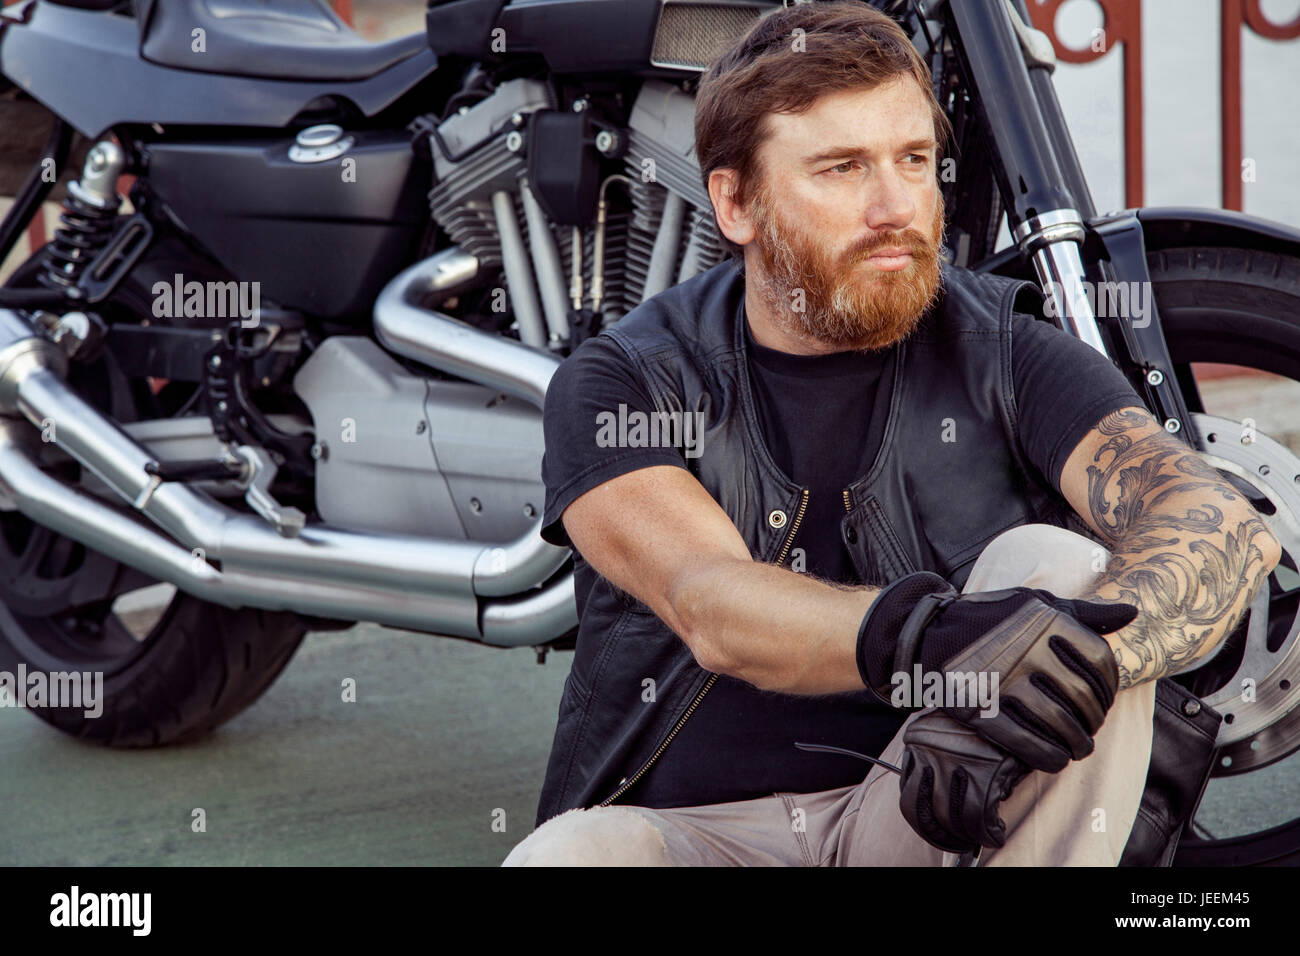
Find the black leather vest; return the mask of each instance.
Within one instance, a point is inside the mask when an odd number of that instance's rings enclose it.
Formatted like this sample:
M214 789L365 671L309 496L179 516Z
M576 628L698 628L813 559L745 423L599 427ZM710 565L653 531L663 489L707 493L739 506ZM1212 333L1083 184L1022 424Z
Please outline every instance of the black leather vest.
M1011 368L1011 314L1041 309L1041 295L1033 284L944 265L944 294L899 349L882 446L869 472L849 486L840 532L862 583L882 585L914 570L934 570L960 588L983 547L1003 530L1026 523L1045 522L1096 537L1022 455ZM646 301L604 333L628 353L660 412L701 412L703 417L697 457L683 457L689 469L732 519L757 562L785 562L803 513L806 493L775 466L762 438L752 395L739 308L745 293L741 267L726 262ZM581 611L574 663L564 689L538 812L538 824L567 809L620 799L667 745L713 682L685 645L648 607L596 574L578 555L578 575L594 582Z

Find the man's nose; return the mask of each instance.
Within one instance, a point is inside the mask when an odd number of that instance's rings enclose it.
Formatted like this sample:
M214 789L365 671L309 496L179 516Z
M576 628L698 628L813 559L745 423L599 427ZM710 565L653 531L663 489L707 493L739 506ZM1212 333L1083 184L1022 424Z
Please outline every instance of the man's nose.
M867 199L866 224L875 231L897 231L909 227L916 215L916 206L902 176L890 166L872 178Z

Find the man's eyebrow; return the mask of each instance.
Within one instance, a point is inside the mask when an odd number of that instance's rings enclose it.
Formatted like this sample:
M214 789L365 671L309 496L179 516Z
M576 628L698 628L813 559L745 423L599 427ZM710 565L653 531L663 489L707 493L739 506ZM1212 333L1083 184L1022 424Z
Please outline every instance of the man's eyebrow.
M803 158L804 165L812 166L832 159L862 155L868 152L860 146L850 145L843 145L828 148ZM899 148L900 152L912 151L936 148L938 144L934 137L923 137L906 142Z

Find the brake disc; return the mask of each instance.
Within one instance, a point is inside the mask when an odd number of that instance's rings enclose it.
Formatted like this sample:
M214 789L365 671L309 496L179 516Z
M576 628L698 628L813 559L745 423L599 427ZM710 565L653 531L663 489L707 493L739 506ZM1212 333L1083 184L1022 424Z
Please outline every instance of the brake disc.
M1214 776L1223 776L1249 772L1281 759L1300 747L1300 614L1287 623L1286 637L1269 650L1271 592L1267 581L1260 589L1248 610L1244 651L1234 674L1219 689L1201 699L1223 715L1216 744L1220 749ZM1193 412L1192 417L1204 441L1203 456L1209 464L1241 479L1269 502L1274 512L1260 515L1293 561L1300 560L1300 460L1288 448L1238 421ZM1290 572L1281 565L1276 571Z

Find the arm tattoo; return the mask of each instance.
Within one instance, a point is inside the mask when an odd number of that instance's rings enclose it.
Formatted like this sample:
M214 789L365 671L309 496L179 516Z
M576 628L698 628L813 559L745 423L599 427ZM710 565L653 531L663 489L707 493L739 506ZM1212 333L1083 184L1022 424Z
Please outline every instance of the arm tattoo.
M1253 538L1269 533L1259 518L1238 523L1235 531L1226 533L1226 547L1219 548L1208 538L1192 540L1188 546L1199 561L1175 552L1157 553L1132 563L1119 555L1113 556L1095 588L1118 587L1117 602L1136 605L1142 612L1123 633L1123 643L1132 655L1117 655L1121 687L1166 674L1192 659L1203 645L1232 630L1243 618L1253 594L1263 583L1270 570Z
M1174 447L1162 432L1135 441L1131 432L1146 424L1149 418L1125 409L1108 415L1098 424L1098 430L1109 438L1093 458L1095 463L1108 454L1113 456L1105 467L1088 466L1088 500L1093 520L1113 544L1131 537L1130 550L1170 546L1178 540L1167 535L1176 530L1210 534L1219 529L1224 515L1208 501L1200 508L1188 508L1183 516L1159 513L1160 506L1173 495L1200 489L1211 489L1226 502L1241 500L1235 489L1187 447ZM1112 508L1105 494L1118 475L1119 499ZM1167 462L1179 473L1171 475L1166 469Z
M1135 605L1141 610L1134 622L1117 634L1125 649L1116 653L1122 687L1163 676L1195 657L1200 649L1232 630L1244 615L1254 594L1272 570L1257 541L1268 541L1272 534L1257 514L1238 519L1243 496L1192 450L1161 433L1136 437L1151 419L1134 411L1118 411L1103 418L1097 429L1108 438L1088 466L1088 502L1092 520L1108 540L1114 553L1094 586L1099 596ZM1218 505L1234 502L1228 518ZM1173 500L1192 492L1196 497Z

